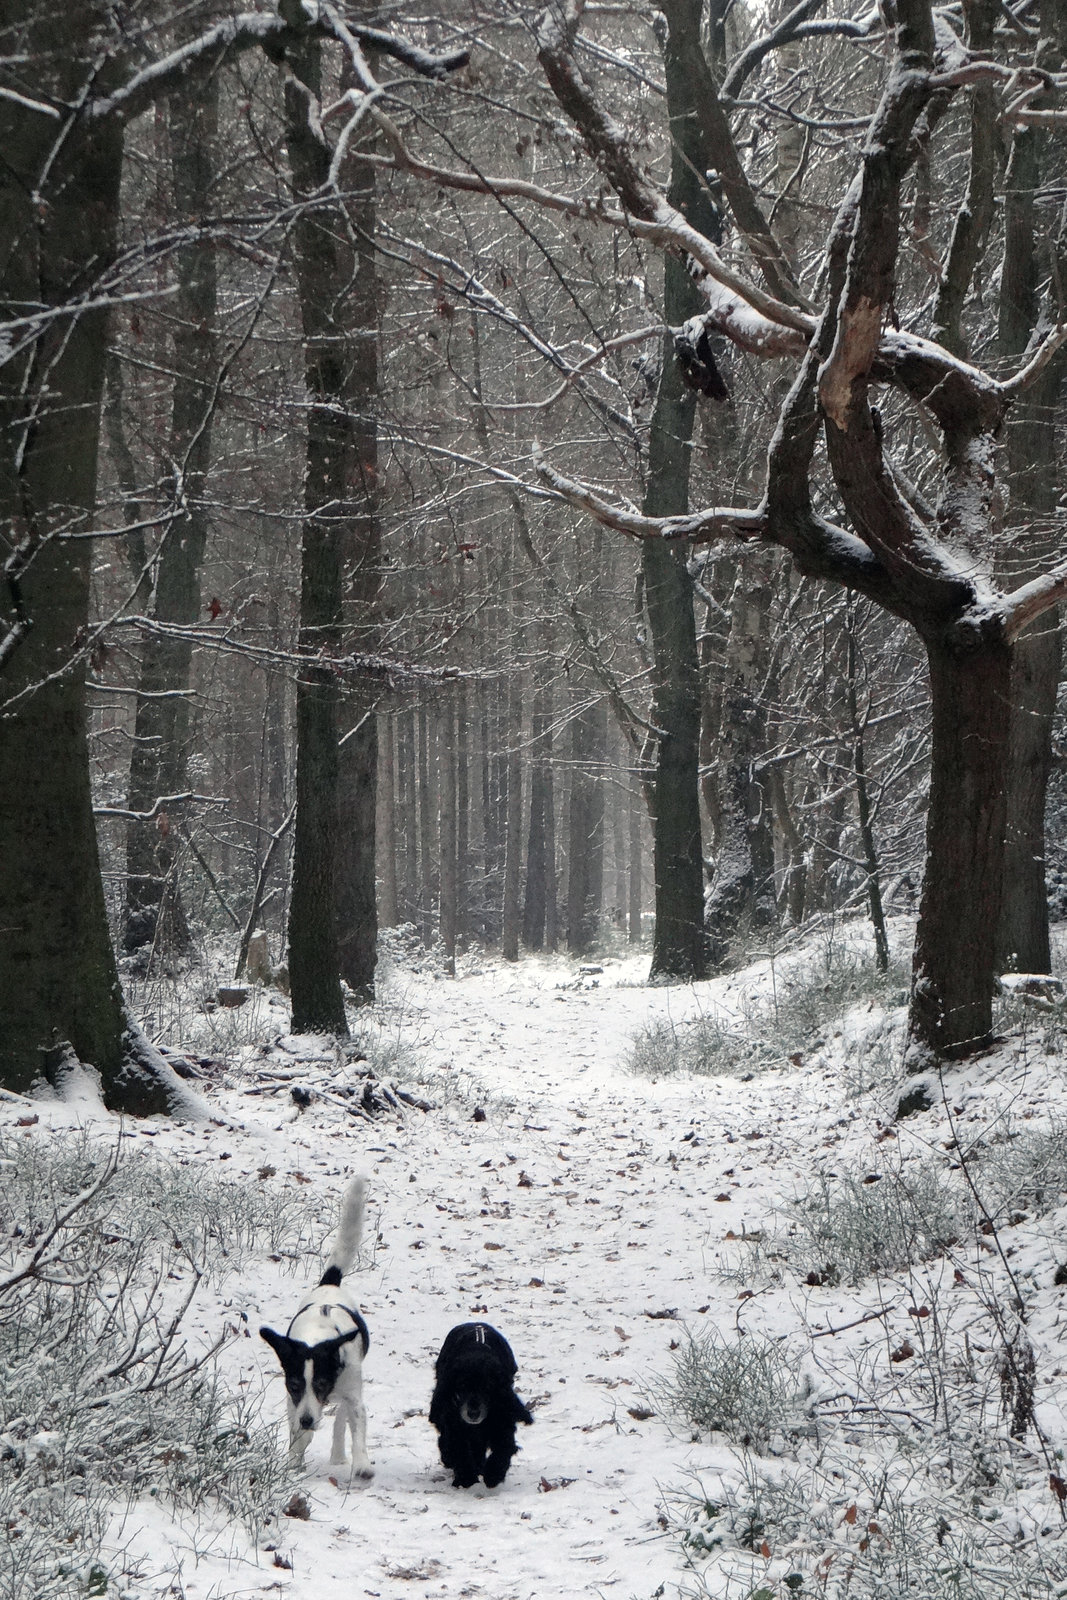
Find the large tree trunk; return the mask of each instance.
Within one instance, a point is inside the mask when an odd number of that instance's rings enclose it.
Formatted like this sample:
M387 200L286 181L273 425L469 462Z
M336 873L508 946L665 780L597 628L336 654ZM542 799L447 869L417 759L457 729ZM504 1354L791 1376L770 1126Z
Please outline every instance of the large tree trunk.
M399 922L398 901L396 791L395 762L396 720L393 714L379 718L379 780L377 796L378 823L376 827L376 855L381 884L379 921L383 927L392 928Z
M501 926L502 956L505 961L518 960L521 917L523 786L522 753L522 692L517 665L513 663L508 686L508 730L509 740L506 771L507 794L506 803L505 846Z
M717 963L724 959L736 935L774 923L776 915L772 813L769 779L759 774L758 761L766 751L765 683L769 651L767 637L773 555L762 550L738 563L730 615L717 745L720 770L718 789L719 845L705 912L710 956Z
M446 693L438 710L440 890L439 926L446 971L454 977L457 939L457 848L456 715L451 698Z
M550 689L543 666L537 668L531 717L531 771L525 889L523 912L522 940L527 949L538 950L544 948L549 864L547 856L546 827L546 810L550 800L551 772L551 752Z
M170 454L176 469L174 516L166 530L157 559L152 614L163 622L193 624L199 619L201 570L207 535L207 515L202 493L211 458L217 367L215 246L210 241L193 243L178 256L176 292L169 306L175 322ZM188 640L149 635L143 643L127 804L132 812L150 812L158 797L185 791L191 729L189 689L193 645ZM156 819L128 823L126 904L123 943L127 952L149 947L155 957L184 952L191 942L177 879L179 832ZM210 212L217 122L218 81L214 74L187 84L169 100L167 124L174 208L181 223L196 225Z
M106 310L101 306L56 317L0 370L0 508L10 541L0 608L0 1000L0 1084L19 1092L73 1054L98 1069L107 1106L136 1115L178 1110L189 1097L127 1019L110 942L93 818L86 736L85 678L90 566L97 549L94 540L61 541L64 534L82 532L92 521L107 337ZM98 39L107 35L107 8L86 3L70 12L44 9L32 23L6 9L0 23L0 56L24 70L8 69L7 82L19 92L0 100L0 235L5 241L0 270L0 318L23 318L29 308L75 306L114 259L122 152L121 128L73 119L58 142L56 124L38 110L42 95L59 104L76 104L90 75L104 93L108 68L99 76Z
M342 578L346 524L341 509L346 503L351 432L343 407L344 328L338 323L337 285L343 276L343 225L333 208L306 209L294 228L294 245L304 342L307 413L299 646L307 660L297 682L297 801L289 927L289 960L293 1031L348 1034L341 987L336 917L335 865L339 846L339 684L326 658L341 651L343 623ZM295 194L303 197L321 189L327 157L309 122L318 88L320 67L318 43L306 38L285 85L286 133Z
M338 859L335 880L335 902L339 970L359 1004L374 1002L378 923L376 869L376 842L378 757L378 724L376 710L368 708L340 746L339 781Z
M341 270L330 291L344 320L345 344L340 395L351 429L345 489L348 524L345 534L345 615L347 640L354 649L372 652L379 648L378 601L381 584L381 531L378 510L378 290L375 239L377 221L375 168L358 150L344 165L345 221L351 243L334 259ZM374 1001L377 956L376 795L378 776L378 727L374 695L367 686L349 702L357 713L355 730L342 746L339 800L339 856L335 885L340 972L360 1004Z
M606 708L602 701L578 711L571 724L571 773L568 842L567 948L572 955L580 956L589 952L597 935L602 898L604 806L602 772L606 727Z
M908 1067L922 1072L935 1059L968 1054L988 1043L992 1025L992 973L1002 890L1001 868L1006 816L1006 790L1010 729L1011 645L996 640L966 652L927 640L931 694L931 767L926 839L926 866L915 945Z
M693 595L684 549L649 540L642 547L643 584L653 652L653 723L657 730L652 806L655 897L655 927L650 976L653 981L701 979L708 969L703 900L703 862L698 782L701 703ZM668 198L694 226L716 240L720 234L719 220L700 176L710 164L697 119L689 67L691 53L699 48L701 7L692 0L670 0L664 60L672 135L672 167ZM652 420L644 511L650 515L670 515L688 510L691 447L696 399L694 391L684 384L669 335L664 342L662 371ZM668 325L679 325L701 308L701 299L683 262L669 255L664 268L664 313Z
M1051 611L1032 624L1016 643L1012 690L1011 756L1008 775L1008 824L1004 855L1004 883L997 947L998 965L1003 969L1047 973L1051 968L1045 872L1045 805L1052 758L1052 733L1062 656L1058 611ZM1067 136L1062 129L1015 128L1007 177L1005 205L1005 252L1001 282L999 341L1001 352L1017 365L1031 337L1040 309L1039 283L1049 256L1059 251L1061 273L1067 262L1060 212L1040 196L1042 175L1062 174L1067 148ZM1007 423L1008 527L1014 538L1002 564L1011 584L1036 576L1059 551L1058 398L1067 364L1062 351L1012 410ZM1066 4L1047 4L1042 65L1052 71L1063 63Z

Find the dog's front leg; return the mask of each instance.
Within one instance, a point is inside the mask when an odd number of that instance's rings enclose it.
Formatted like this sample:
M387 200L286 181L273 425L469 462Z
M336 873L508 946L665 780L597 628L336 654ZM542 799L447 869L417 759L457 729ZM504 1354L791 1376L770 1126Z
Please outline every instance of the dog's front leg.
M306 1452L312 1435L313 1430L301 1427L298 1422L290 1421L290 1434L289 1457L290 1464L300 1469L304 1468Z
M366 1410L360 1397L349 1402L349 1423L352 1439L352 1463L350 1476L357 1476L364 1479L371 1479L374 1474L374 1469L368 1455L366 1441Z

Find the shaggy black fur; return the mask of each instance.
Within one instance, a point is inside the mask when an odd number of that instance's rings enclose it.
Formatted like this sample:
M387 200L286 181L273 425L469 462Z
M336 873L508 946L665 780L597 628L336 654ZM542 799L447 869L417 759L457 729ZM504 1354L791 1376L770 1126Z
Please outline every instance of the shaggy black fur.
M468 1488L482 1478L488 1488L502 1483L517 1447L515 1436L516 1423L533 1424L533 1416L511 1386L518 1366L507 1340L488 1323L472 1322L456 1326L447 1334L435 1365L436 1382L428 1418L438 1431L440 1456L444 1466L453 1472L453 1487Z

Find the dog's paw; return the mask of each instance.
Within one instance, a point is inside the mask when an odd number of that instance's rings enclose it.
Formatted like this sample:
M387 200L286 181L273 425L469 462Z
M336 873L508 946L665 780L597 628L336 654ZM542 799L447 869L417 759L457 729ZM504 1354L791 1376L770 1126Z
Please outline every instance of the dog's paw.
M361 1465L353 1465L351 1476L366 1481L373 1479L375 1472L374 1466L369 1461Z

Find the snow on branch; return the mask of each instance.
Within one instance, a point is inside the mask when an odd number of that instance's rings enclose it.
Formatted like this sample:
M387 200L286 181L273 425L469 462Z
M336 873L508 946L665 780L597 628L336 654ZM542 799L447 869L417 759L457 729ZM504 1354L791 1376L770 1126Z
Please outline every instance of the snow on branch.
M190 791L170 795L158 796L150 809L138 812L116 807L93 807L93 815L97 817L142 822L154 820L166 808L186 803L195 803L219 806L225 806L230 803L226 797L200 795Z
M561 475L537 451L535 457L538 475L565 501L588 514L603 525L637 539L670 542L707 543L730 538L745 540L760 539L765 533L765 514L762 508L712 508L683 515L660 517L645 516L632 508L611 503L589 488Z
M1067 595L1067 563L1062 563L1048 572L1025 584L1005 597L1003 608L1005 637L1009 640L1015 640L1028 624L1054 606Z
M800 37L829 33L861 38L870 37L882 23L878 8L872 8L858 19L832 18L813 25L810 20L822 6L825 0L801 0L773 28L753 41L739 54L722 84L721 97L724 101L735 99L746 80L770 52Z
M132 119L193 76L205 75L216 68L225 55L258 47L278 62L300 38L300 32L277 13L246 12L227 18L140 71L113 94L88 102L84 113L95 121ZM471 52L466 48L435 56L399 34L344 21L332 6L325 5L313 14L300 10L301 31L313 31L347 44L354 39L399 61L421 76L437 79L467 64Z

